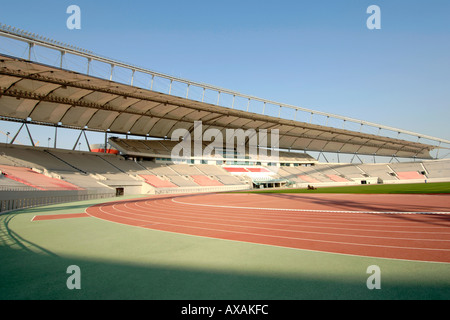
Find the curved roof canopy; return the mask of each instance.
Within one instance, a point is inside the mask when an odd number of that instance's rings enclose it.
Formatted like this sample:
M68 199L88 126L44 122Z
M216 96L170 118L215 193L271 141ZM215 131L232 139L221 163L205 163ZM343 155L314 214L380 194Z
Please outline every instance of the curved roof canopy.
M61 126L123 134L128 134L163 138L170 137L175 129L184 128L193 133L194 121L202 121L202 131L212 128L219 129L225 138L225 129L255 129L279 130L279 148L289 149L384 156L431 158L429 152L437 146L312 124L232 109L161 93L90 76L13 57L0 55L0 117L6 120L31 121L45 125L61 125Z

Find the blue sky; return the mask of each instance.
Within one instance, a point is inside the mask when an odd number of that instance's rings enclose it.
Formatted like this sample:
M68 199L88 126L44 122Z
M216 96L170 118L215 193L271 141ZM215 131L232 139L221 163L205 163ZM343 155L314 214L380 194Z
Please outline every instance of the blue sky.
M0 11L0 22L69 43L115 59L195 81L202 82L271 100L392 126L450 140L448 121L450 117L450 0L419 1L409 0L277 1L108 1L62 0L18 1L12 2L3 1ZM81 8L81 30L69 30L66 26L67 15L66 8L74 3ZM374 4L381 8L381 30L370 30L366 27L367 7Z

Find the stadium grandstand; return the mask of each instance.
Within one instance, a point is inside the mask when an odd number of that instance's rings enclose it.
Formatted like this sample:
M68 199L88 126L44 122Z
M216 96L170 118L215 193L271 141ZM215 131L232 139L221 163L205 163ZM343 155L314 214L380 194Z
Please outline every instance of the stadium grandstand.
M271 101L208 85L171 76L97 55L88 51L5 25L0 25L0 40L11 46L10 53L0 52L0 123L16 124L16 131L0 128L6 137L5 143L0 143L0 212L40 204L134 194L146 194L212 192L276 187L337 186L344 185L450 181L450 160L444 157L450 146L450 141L373 123ZM255 134L260 130L277 130L278 136L275 147L265 144L267 154L276 153L277 157L253 157L248 146L251 136L245 138L243 151L236 147L230 152L223 144L216 148L213 155L199 155L193 152L182 159L174 159L173 150L182 140L171 139L177 129L184 129L191 134L196 133L195 122L201 122L200 136L204 137L206 131L213 129L224 136L229 129L246 131ZM53 145L36 144L30 126L44 127L54 131ZM73 131L75 141L73 145L58 146L57 142L71 140L60 133L65 129ZM37 59L49 50L58 55L57 64ZM117 68L128 70L131 76L125 81L114 79ZM70 62L74 57L86 61L86 70L72 68ZM93 65L106 66L109 70L107 77L93 73ZM86 133L94 133L103 139L91 144ZM26 56L12 55L14 45L25 50ZM18 134L27 137L28 145L18 144ZM339 160L334 163L328 161L328 154L335 154ZM84 139L88 150L76 150ZM326 121L325 125L314 123L313 119L320 118ZM203 150L207 149L210 142L200 141ZM146 78L145 84L139 84L137 80ZM342 161L346 157L351 161Z

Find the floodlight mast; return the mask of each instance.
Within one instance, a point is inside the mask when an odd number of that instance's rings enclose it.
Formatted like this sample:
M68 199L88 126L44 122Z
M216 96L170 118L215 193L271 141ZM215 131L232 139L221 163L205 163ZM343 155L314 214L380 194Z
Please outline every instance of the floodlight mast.
M31 51L34 46L39 46L58 51L60 54L60 68L63 68L63 58L67 53L88 59L87 74L89 76L91 61L97 61L110 65L111 69L109 80L113 80L113 71L115 67L120 67L132 71L131 85L134 84L135 73L138 72L152 76L149 90L153 90L153 85L155 77L165 79L170 81L168 94L171 95L172 87L174 82L185 84L187 86L185 98L193 100L189 96L189 88L194 87L202 88L203 92L201 101L204 102L205 94L206 89L217 93L217 105L219 105L220 95L227 94L233 97L232 107L234 110L236 97L242 98L248 100L246 110L249 111L251 101L263 103L263 110L262 115L265 115L267 105L271 105L279 107L278 116L280 119L282 108L290 109L295 111L295 116L293 121L298 121L297 112L300 111L311 115L311 123L313 115L320 115L326 117L327 125L330 118L342 120L344 124L348 122L359 124L361 132L363 126L372 127L378 129L379 136L381 129L405 135L415 137L419 139L426 139L440 144L436 148L441 150L443 144L450 145L450 141L448 140L435 137L371 122L334 114L278 102L256 97L238 92L199 82L189 80L154 71L141 67L105 57L75 46L66 44L12 27L0 23L0 36L28 43L28 60L31 60Z

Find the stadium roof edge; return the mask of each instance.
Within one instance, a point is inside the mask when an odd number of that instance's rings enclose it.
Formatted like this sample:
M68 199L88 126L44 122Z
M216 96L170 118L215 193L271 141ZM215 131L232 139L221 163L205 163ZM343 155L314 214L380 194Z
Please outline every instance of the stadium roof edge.
M0 116L6 120L23 121L32 121L36 123L55 125L61 124L75 128L94 130L115 133L157 137L171 137L175 129L180 128L193 132L194 121L202 121L205 130L215 128L225 133L226 129L279 129L279 148L286 149L331 152L335 152L430 159L429 151L437 147L431 145L313 124L232 109L157 92L86 75L13 57L0 56Z

